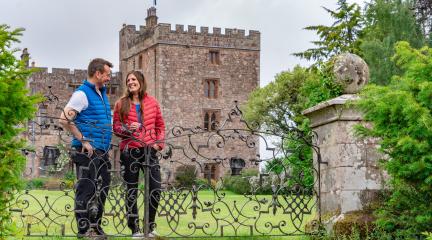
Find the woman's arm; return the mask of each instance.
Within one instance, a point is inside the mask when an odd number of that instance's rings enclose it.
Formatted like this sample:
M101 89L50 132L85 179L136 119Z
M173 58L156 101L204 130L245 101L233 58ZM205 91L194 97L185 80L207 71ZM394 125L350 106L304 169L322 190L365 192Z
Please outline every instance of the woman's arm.
M120 115L120 101L117 101L114 108L113 125L113 131L115 135L121 138L123 138L127 137L131 135L131 131L126 127L126 124L121 122Z
M162 114L160 108L159 104L157 104L157 108L155 125L156 139L156 144L161 148L158 150L162 150L164 148L165 132L165 125Z

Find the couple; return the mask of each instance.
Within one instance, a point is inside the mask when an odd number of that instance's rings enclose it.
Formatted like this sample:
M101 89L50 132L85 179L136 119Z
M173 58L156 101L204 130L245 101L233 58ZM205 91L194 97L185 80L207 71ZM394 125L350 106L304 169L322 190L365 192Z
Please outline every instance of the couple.
M150 187L149 226L144 226L149 233L153 232L155 217L160 196L160 184L161 178L156 153L164 147L163 143L165 127L158 102L146 93L146 82L143 74L138 71L133 71L127 74L125 79L126 91L125 95L115 103L113 126L111 130L111 109L104 84L110 81L112 64L104 59L97 58L91 61L88 67L88 78L73 94L60 116L60 122L65 129L73 134L71 157L76 165L77 182L75 196L75 215L77 223L79 237L94 236L106 236L100 224L111 179L109 171L112 165L109 161L108 152L111 147L111 131L121 138L120 147L122 153L120 157L123 168L122 176L127 185L126 206L128 225L132 232L133 236L142 237L143 235L139 227L137 199L139 172L145 161L150 166Z

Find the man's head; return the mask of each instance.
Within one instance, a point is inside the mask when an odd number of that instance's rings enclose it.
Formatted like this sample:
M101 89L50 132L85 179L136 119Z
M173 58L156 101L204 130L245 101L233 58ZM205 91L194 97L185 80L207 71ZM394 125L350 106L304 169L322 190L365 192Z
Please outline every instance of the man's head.
M92 60L89 64L88 69L88 76L91 82L93 82L96 86L100 87L104 84L110 80L111 74L111 69L109 69L113 67L113 64L106 60L99 58L97 58Z

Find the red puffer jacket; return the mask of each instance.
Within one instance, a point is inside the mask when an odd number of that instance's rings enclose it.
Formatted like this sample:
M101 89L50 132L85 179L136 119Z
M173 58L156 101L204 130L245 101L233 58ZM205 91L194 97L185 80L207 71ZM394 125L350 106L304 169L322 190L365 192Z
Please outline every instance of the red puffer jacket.
M120 117L120 101L117 102L114 109L113 126L113 130L116 135L123 139L120 143L120 150L122 150L126 147L133 148L143 147L147 145L152 145L156 144L162 148L164 147L165 126L159 105L156 99L146 94L142 102L141 103L144 109L142 127L132 132L128 128L129 125L134 122L139 122L135 105L131 102L129 113L125 122L121 122Z

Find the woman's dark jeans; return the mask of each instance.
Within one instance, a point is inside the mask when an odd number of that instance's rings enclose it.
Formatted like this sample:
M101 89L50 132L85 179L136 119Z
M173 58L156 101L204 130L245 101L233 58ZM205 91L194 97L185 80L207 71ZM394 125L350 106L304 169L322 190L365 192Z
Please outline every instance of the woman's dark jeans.
M127 187L126 198L126 206L128 223L128 227L135 233L139 232L139 219L137 203L138 197L139 172L144 171L144 167L148 165L150 175L149 188L150 190L149 195L150 199L149 214L149 224L148 229L150 233L153 230L155 222L155 217L159 203L161 187L161 178L159 162L156 155L157 151L151 147L143 147L141 148L132 148L123 150L120 159L123 167L122 176Z

